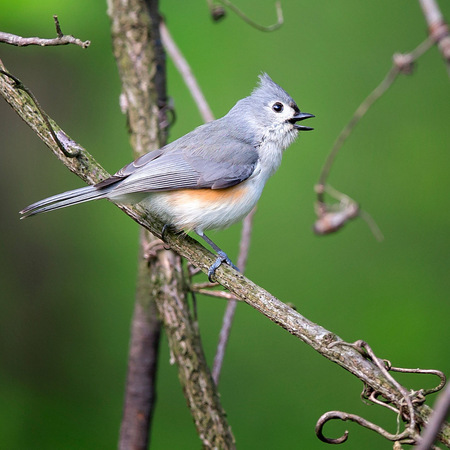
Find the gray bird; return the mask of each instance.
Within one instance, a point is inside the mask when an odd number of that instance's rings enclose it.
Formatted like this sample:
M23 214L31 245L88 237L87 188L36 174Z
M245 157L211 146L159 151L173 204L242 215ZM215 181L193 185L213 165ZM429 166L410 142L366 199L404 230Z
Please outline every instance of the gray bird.
M313 129L297 123L314 116L308 113L302 113L292 98L266 74L261 74L259 84L249 96L241 100L223 117L200 126L184 136L160 149L149 152L124 167L111 177L95 185L65 192L42 200L21 210L22 218L88 201L106 198L117 203L135 204L139 202L153 215L169 226L186 231L193 230L217 252L217 258L208 271L210 281L218 267L224 262L234 267L227 255L203 232L213 229L223 229L239 221L247 215L257 203L267 180L279 168L284 150L296 139L299 131Z

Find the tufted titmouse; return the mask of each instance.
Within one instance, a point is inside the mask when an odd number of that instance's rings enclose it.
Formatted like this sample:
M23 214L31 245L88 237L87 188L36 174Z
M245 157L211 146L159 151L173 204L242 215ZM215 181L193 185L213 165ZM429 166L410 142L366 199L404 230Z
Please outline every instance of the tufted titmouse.
M223 117L203 125L175 141L157 150L151 151L132 162L107 179L97 184L59 194L30 205L21 211L22 218L88 201L105 198L118 203L139 203L168 226L187 231L193 230L217 252L217 259L209 269L208 276L210 280L219 266L224 262L234 267L227 255L204 234L205 230L225 228L245 217L256 204L268 179L279 167L283 152L296 138L300 130L313 130L296 122L315 116L300 111L293 99L266 74L262 74L257 88L247 97L241 100Z

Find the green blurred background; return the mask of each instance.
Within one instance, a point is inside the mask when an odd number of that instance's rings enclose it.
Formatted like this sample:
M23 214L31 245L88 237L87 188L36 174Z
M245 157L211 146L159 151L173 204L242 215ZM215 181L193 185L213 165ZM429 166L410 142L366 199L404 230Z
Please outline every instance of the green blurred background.
M313 133L304 133L286 153L281 168L266 187L256 214L247 276L284 301L295 303L300 313L350 341L366 339L380 357L389 358L395 366L440 369L450 375L449 233L450 99L449 79L435 47L419 60L414 76L401 77L368 113L343 148L333 168L330 183L354 198L373 216L386 238L379 244L363 221L358 219L336 235L320 238L312 235L314 187L331 144L359 104L387 73L393 52L411 50L426 36L426 25L417 1L404 0L282 1L286 23L277 33L259 33L230 12L222 23L211 22L205 1L161 0L161 9L174 38L189 61L217 118L254 88L259 72L266 71L294 97L302 110L316 114ZM130 324L133 304L138 237L138 226L106 201L88 204L19 222L18 210L42 198L84 185L65 169L4 102L0 101L1 184L0 259L0 447L7 449L95 449L116 447L122 407ZM360 414L395 433L396 417L390 412L360 401L361 382L324 358L243 303L238 309L221 380L219 392L240 449L327 448L313 434L318 416L334 409ZM131 160L125 120L119 109L120 84L112 52L105 1L1 0L0 30L24 36L54 37L53 14L58 14L63 32L93 41L87 51L74 46L49 48L0 46L0 56L7 68L33 90L48 114L112 173ZM164 338L161 346L158 385L158 401L152 432L153 449L194 449L200 447ZM178 115L170 137L176 139L202 122L195 106L176 69L168 61L168 87ZM212 361L225 305L224 301L200 297L198 307L201 333L208 360ZM324 433L335 438L348 428L351 436L343 448L391 449L391 443L352 424L334 423L327 426ZM256 20L267 25L275 21L274 1L241 0L235 3ZM210 235L235 259L241 225ZM397 377L407 388L431 387L436 381L433 377L405 376ZM450 3L442 1L443 14L450 19Z

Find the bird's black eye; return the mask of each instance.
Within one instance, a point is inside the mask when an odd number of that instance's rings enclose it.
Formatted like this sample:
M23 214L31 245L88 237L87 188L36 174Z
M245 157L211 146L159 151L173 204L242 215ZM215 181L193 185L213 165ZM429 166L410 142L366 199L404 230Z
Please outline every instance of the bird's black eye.
M279 113L283 111L284 107L282 103L278 102L277 102L273 104L272 108L275 112Z

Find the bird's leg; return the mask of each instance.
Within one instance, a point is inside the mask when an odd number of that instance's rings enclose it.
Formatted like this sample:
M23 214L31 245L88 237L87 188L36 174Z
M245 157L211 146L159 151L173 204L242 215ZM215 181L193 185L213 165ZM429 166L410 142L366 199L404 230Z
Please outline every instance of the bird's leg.
M161 240L165 242L167 242L165 238L165 235L168 230L169 230L175 234L177 235L181 235L185 233L183 230L177 229L174 225L168 224L164 224L161 233Z
M180 235L184 233L184 231L182 230L177 229L176 227L170 224L164 224L161 233L161 240L165 243L169 245L166 240L165 237L167 231L169 230L178 235ZM170 249L170 245L168 248L164 247L167 251L168 250Z
M202 232L196 231L196 234L208 243L217 253L217 257L214 263L209 267L208 272L208 278L210 282L213 282L212 278L215 274L215 272L220 265L224 262L235 269L235 270L239 270L232 262L225 252L218 247L215 243Z
M164 224L161 232L161 240L164 242L166 242L165 237L166 231L171 228L173 227L169 224Z

